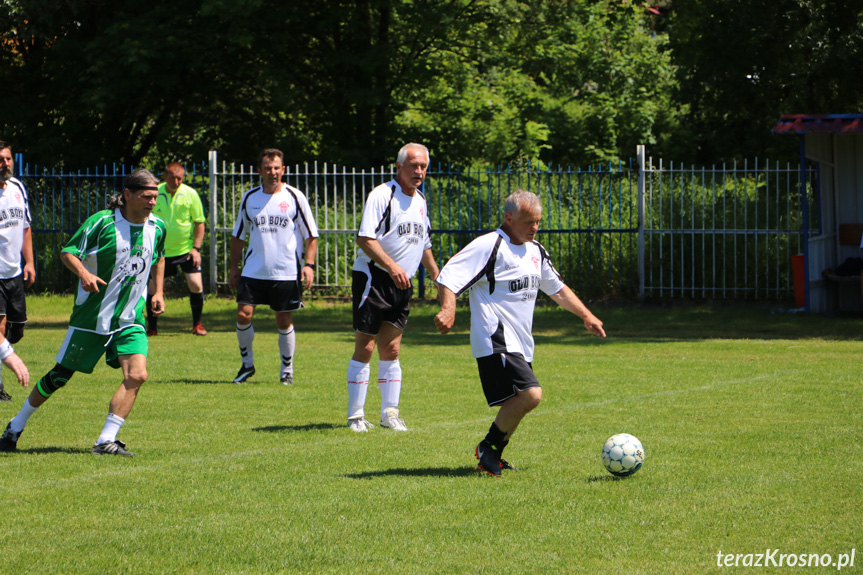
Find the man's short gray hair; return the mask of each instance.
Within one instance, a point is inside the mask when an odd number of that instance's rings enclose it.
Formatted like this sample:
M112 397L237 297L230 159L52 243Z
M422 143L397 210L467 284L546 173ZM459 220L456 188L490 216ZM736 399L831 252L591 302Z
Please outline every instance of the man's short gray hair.
M542 207L538 195L528 191L518 189L509 196L505 201L504 209L505 213L514 215L520 211L541 212Z
M403 165L407 157L408 150L411 148L417 148L423 150L427 158L431 158L429 152L426 146L418 143L408 143L401 148L398 153L397 158L397 164Z

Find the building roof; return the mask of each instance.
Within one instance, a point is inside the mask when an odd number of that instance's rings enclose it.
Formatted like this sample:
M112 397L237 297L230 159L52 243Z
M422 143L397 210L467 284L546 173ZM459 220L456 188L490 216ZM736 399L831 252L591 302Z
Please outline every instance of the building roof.
M836 133L863 134L863 114L789 114L783 115L771 131L775 134Z

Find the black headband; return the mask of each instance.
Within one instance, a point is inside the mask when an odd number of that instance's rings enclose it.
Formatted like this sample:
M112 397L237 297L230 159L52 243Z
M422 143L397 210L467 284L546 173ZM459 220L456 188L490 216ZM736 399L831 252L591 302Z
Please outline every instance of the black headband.
M136 190L158 190L157 186L132 185L131 185L127 185L126 188L133 191Z

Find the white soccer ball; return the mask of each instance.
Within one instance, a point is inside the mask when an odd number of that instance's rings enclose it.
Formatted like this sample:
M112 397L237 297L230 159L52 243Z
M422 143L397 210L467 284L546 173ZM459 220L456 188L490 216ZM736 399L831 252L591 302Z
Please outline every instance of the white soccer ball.
M618 477L626 477L632 475L641 468L645 457L645 451L640 441L635 437L626 433L621 433L613 436L606 441L601 452L602 461L606 469L612 474Z

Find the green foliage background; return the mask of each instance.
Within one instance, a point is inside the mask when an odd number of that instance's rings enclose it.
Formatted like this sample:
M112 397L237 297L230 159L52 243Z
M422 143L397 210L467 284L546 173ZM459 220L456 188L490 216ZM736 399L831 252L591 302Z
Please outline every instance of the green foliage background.
M863 102L863 10L858 3L812 2L808 0L694 0L690 2L597 0L369 0L361 3L342 0L177 0L167 3L132 0L7 0L0 4L0 73L4 89L0 133L35 165L77 167L109 163L162 165L166 159L202 160L209 149L250 164L261 147L280 146L292 162L316 158L361 167L389 163L400 144L413 139L429 144L434 160L469 166L473 161L494 164L525 158L584 167L631 156L636 144L648 144L653 155L703 163L744 156L794 156L794 138L773 137L768 131L782 113L857 112Z

